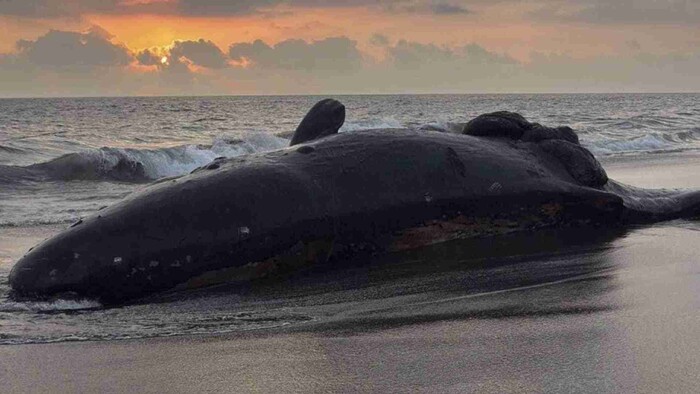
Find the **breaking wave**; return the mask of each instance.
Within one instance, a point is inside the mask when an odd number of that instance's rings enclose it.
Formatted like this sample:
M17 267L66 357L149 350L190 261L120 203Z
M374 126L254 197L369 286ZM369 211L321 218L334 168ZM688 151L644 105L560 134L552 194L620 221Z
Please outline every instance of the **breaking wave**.
M393 128L399 128L406 127L402 123L393 117L385 117L383 118L359 121L346 121L339 131L340 132L348 132L366 130L372 129Z
M265 133L250 133L243 139L215 139L211 145L185 145L156 149L138 149L105 147L98 149L66 154L52 160L27 166L0 165L0 184L28 181L66 181L71 180L132 182L147 182L165 177L180 176L209 163L217 157L234 157L246 154L268 151L282 148L288 146L288 139L282 136ZM595 155L611 155L623 153L641 153L695 149L700 148L700 128L695 127L674 133L665 133L653 132L642 135L622 137L613 133L598 132L591 133L581 132L582 144L590 149ZM463 129L464 123L430 123L419 125L406 125L391 117L371 120L348 122L341 128L340 132L351 132L370 129L412 127L423 130L459 133Z
M671 151L697 149L700 148L700 128L695 128L674 133L651 133L643 135L626 138L612 137L608 137L602 134L593 139L584 138L582 144L588 148L596 155L611 155L621 153L646 153L664 151ZM592 137L589 134L584 137Z
M161 178L182 175L208 163L218 157L233 157L253 153L278 149L288 145L288 140L268 134L249 134L245 139L217 139L210 145L183 145L169 148L153 149L104 148L76 153L70 153L46 162L25 166L0 166L0 182L4 183L21 181L72 180L99 180L126 182L146 182Z

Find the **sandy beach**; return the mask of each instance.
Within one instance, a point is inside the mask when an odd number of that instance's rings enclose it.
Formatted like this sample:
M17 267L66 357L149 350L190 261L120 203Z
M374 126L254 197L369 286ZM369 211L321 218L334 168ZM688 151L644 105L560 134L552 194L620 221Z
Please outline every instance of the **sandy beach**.
M516 259L481 267L488 277L471 283L460 278L470 272L433 274L375 287L382 297L368 295L311 303L312 292L293 293L296 302L321 317L308 322L276 328L223 334L131 340L0 346L0 391L9 393L72 392L277 392L693 392L700 383L697 373L700 368L700 281L697 246L700 242L700 226L697 222L677 221L594 236L571 248L549 243L544 251L532 246ZM602 161L611 178L637 186L700 188L700 155L675 154L620 157ZM45 234L40 231L0 236L0 250L5 264ZM395 285L417 289L422 282L428 289L387 297Z

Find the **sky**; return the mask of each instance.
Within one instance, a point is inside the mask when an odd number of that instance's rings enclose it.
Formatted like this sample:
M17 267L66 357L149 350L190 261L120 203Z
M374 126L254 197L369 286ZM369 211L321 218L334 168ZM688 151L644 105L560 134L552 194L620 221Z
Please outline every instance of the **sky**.
M451 0L241 0L0 0L0 97L172 95L466 93L667 92L700 92L700 0Z

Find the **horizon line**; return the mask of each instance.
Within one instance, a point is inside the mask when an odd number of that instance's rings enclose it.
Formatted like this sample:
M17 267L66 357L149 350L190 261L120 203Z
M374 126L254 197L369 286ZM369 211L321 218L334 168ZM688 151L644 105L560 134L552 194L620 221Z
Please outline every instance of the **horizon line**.
M647 95L674 94L678 95L693 94L700 94L700 91L657 91L653 92L635 91L607 92L603 91L599 92L491 92L469 93L440 92L430 93L421 92L417 93L311 93L295 94L291 93L269 94L193 94L153 95L67 95L63 96L59 95L54 96L50 95L46 96L0 96L0 100L25 99L90 99L113 98L202 98L209 97L213 98L234 97L303 97L336 96L340 97L357 96L473 96L488 95L493 96L524 95Z

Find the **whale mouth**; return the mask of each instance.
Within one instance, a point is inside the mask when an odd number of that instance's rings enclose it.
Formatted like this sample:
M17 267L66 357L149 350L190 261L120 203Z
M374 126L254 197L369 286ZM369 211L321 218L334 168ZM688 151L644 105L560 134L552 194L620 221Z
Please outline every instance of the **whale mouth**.
M505 211L489 216L476 216L459 214L451 218L427 221L421 225L405 229L395 233L388 251L401 251L420 248L445 242L464 239L501 236L513 233L528 231L560 225L577 226L594 226L609 220L597 219L595 213L602 211L619 211L620 206L619 201L613 200L600 199L591 201L577 202L552 201L530 206L520 206L510 211Z
M380 250L392 253L418 249L452 241L503 236L556 226L565 223L572 227L594 226L601 223L590 217L572 218L570 214L571 210L578 210L582 212L588 209L617 209L615 201L593 201L588 207L581 205L574 206L560 201L554 201L530 207L521 207L511 212L490 216L469 216L461 214L448 219L431 220L419 225L394 232L386 238L364 242L355 240L347 241L340 239L321 239L305 242L299 242L290 249L264 260L252 262L241 266L206 271L174 287L172 291L183 291L229 284L237 284L283 276L327 262L331 259L337 261L366 252L371 253Z
M520 196L521 204L514 204L510 195L488 200L489 210L467 203L462 205L471 207L469 212L455 212L439 219L428 220L402 228L387 229L379 233L368 233L358 237L356 231L297 241L292 246L279 244L278 249L269 248L269 252L256 254L255 260L246 260L242 255L238 262L229 261L232 252L206 257L209 261L199 270L178 264L158 264L159 261L171 261L167 255L153 255L126 266L127 257L116 257L97 274L75 262L79 255L70 248L57 249L51 244L29 253L18 262L10 274L9 280L17 295L46 297L68 292L97 298L106 303L116 303L145 296L144 289L149 286L157 288L159 292L179 291L235 283L242 283L265 279L273 279L333 260L340 261L352 256L378 252L400 252L455 240L498 236L556 226L587 226L602 223L613 212L621 210L617 196L600 193L593 196L559 195L546 199L536 196ZM101 283L122 268L127 272L124 278L106 287ZM156 281L156 277L162 277L167 270L169 279ZM425 195L426 202L432 203L432 196ZM84 224L70 229L79 232ZM179 251L172 256L187 252Z

